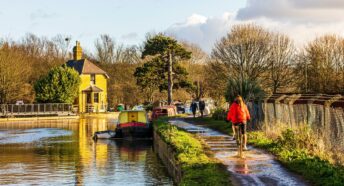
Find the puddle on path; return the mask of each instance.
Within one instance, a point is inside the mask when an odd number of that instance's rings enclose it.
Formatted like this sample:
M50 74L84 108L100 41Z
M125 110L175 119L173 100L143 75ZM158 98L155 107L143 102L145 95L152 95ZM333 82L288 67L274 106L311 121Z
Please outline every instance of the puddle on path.
M176 119L169 122L192 133L196 133L202 137L210 148L210 149L214 151L215 157L225 164L230 172L233 178L238 185L255 185L259 186L264 185L300 186L307 185L300 177L289 172L276 161L274 157L262 151L249 146L247 151L244 152L245 157L244 159L237 157L237 149L236 142L229 136L210 129L191 124L179 119Z

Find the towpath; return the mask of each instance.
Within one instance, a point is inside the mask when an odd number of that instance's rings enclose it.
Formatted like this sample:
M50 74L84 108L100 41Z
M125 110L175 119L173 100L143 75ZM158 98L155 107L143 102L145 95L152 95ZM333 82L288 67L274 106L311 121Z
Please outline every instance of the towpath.
M288 171L277 162L272 155L248 145L249 150L245 152L246 159L237 158L237 146L235 141L230 139L231 137L208 128L202 127L186 122L182 119L174 119L169 122L191 133L195 133L203 138L209 148L214 152L214 156L224 164L231 173L231 178L234 185L252 185L261 186L266 185L301 186L308 185L305 181L298 176Z

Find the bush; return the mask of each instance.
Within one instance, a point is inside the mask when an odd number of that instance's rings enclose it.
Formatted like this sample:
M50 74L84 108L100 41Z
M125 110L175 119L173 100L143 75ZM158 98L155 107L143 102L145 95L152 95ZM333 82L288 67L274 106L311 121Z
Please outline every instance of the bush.
M233 101L237 95L241 95L246 101L248 100L260 98L264 97L264 93L265 94L263 90L260 86L258 82L250 80L251 79L245 79L241 82L240 80L236 79L229 79L228 82L226 93L226 99L229 99L226 101Z
M219 108L216 108L212 114L212 118L216 120L225 120L226 118L226 112L223 108L217 107Z
M36 81L34 87L36 94L36 101L43 103L73 103L78 94L78 91L81 80L80 79L78 72L73 69L63 65L64 66L55 67L45 76Z

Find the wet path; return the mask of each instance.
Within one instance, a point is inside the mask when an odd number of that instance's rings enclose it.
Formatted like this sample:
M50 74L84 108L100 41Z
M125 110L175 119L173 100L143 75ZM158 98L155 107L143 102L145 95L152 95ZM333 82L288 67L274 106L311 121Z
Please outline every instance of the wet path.
M191 124L179 119L171 120L170 123L186 130L189 132L198 134L202 138L203 138L210 150L214 151L215 157L225 164L231 173L233 181L235 185L255 185L259 186L264 185L272 185L299 186L308 185L304 181L297 176L291 173L281 166L274 158L274 157L262 151L249 146L248 147L249 150L244 153L246 158L242 159L237 157L237 146L235 141L230 139L231 137L210 129Z

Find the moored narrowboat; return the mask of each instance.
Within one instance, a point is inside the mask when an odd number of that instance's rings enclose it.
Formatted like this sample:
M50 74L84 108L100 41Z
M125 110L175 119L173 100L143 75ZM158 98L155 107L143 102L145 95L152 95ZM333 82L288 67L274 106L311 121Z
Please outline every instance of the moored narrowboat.
M152 136L152 125L148 119L148 117L146 111L142 110L133 110L129 111L123 111L119 114L117 128L116 126L116 131L117 135L121 135L124 138L151 138Z
M177 110L175 106L160 106L162 107L157 107L153 109L152 115L152 119L154 120L162 116L170 116L168 117L175 116L177 114L176 110Z

